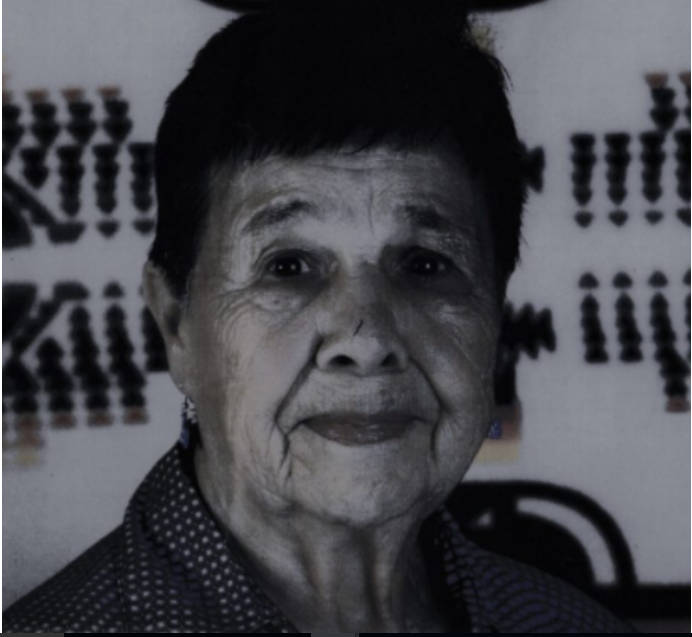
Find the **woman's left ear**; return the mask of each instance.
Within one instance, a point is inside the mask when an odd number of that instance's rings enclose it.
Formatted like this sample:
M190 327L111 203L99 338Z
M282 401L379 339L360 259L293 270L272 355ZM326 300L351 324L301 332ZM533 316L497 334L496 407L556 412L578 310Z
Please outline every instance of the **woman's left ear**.
M162 335L166 350L169 370L175 384L182 393L187 396L191 395L191 385L192 375L190 367L192 359L189 355L186 331L186 319L184 301L173 293L162 270L157 266L148 261L144 266L142 280L143 291L146 303L154 318Z

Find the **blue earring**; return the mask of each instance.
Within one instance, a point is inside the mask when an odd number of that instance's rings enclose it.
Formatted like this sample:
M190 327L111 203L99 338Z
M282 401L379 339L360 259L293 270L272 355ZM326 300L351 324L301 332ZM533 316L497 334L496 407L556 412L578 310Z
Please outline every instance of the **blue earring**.
M194 401L188 397L185 397L182 408L182 427L179 442L184 448L189 450L193 431L198 425L197 415Z
M502 420L495 418L492 422L486 436L488 439L495 440L501 440L503 436L503 431Z

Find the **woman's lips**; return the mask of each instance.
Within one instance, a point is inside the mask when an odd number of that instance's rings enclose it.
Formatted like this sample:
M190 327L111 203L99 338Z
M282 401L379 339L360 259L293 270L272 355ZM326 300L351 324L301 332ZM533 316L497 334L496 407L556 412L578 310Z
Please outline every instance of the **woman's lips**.
M322 414L306 419L301 423L320 436L347 446L353 446L375 444L402 436L420 418L413 414L402 412L386 412L370 414L365 414L354 412L335 412Z

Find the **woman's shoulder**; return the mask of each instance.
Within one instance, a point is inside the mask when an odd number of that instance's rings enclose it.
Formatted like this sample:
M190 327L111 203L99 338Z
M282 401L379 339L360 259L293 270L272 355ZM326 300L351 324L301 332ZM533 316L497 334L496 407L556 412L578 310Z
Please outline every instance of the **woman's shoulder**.
M633 633L637 632L601 605L571 585L536 568L479 547L466 540L468 544L468 566L475 596L489 622L500 632L611 633Z
M120 632L124 623L122 614L116 570L123 539L122 527L118 527L41 585L17 601L3 612L3 633L77 632Z
M480 547L465 536L459 521L448 507L443 506L425 523L422 538L431 573L436 574L437 588L448 606L463 612L474 632L543 633L637 633L605 608L571 585L534 567Z

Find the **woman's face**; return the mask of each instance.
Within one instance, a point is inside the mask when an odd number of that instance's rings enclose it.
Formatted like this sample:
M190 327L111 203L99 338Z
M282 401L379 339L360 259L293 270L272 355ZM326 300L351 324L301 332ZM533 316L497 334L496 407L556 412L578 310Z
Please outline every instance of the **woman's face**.
M319 153L299 160L276 156L219 174L213 184L213 201L191 284L189 302L174 336L167 335L173 377L196 402L203 444L197 460L201 475L226 505L240 498L273 513L298 511L339 523L364 526L412 512L425 515L441 503L465 473L485 435L493 413L493 371L499 323L499 308L486 208L479 184L472 181L460 158L439 150L401 152L381 148L353 153Z

